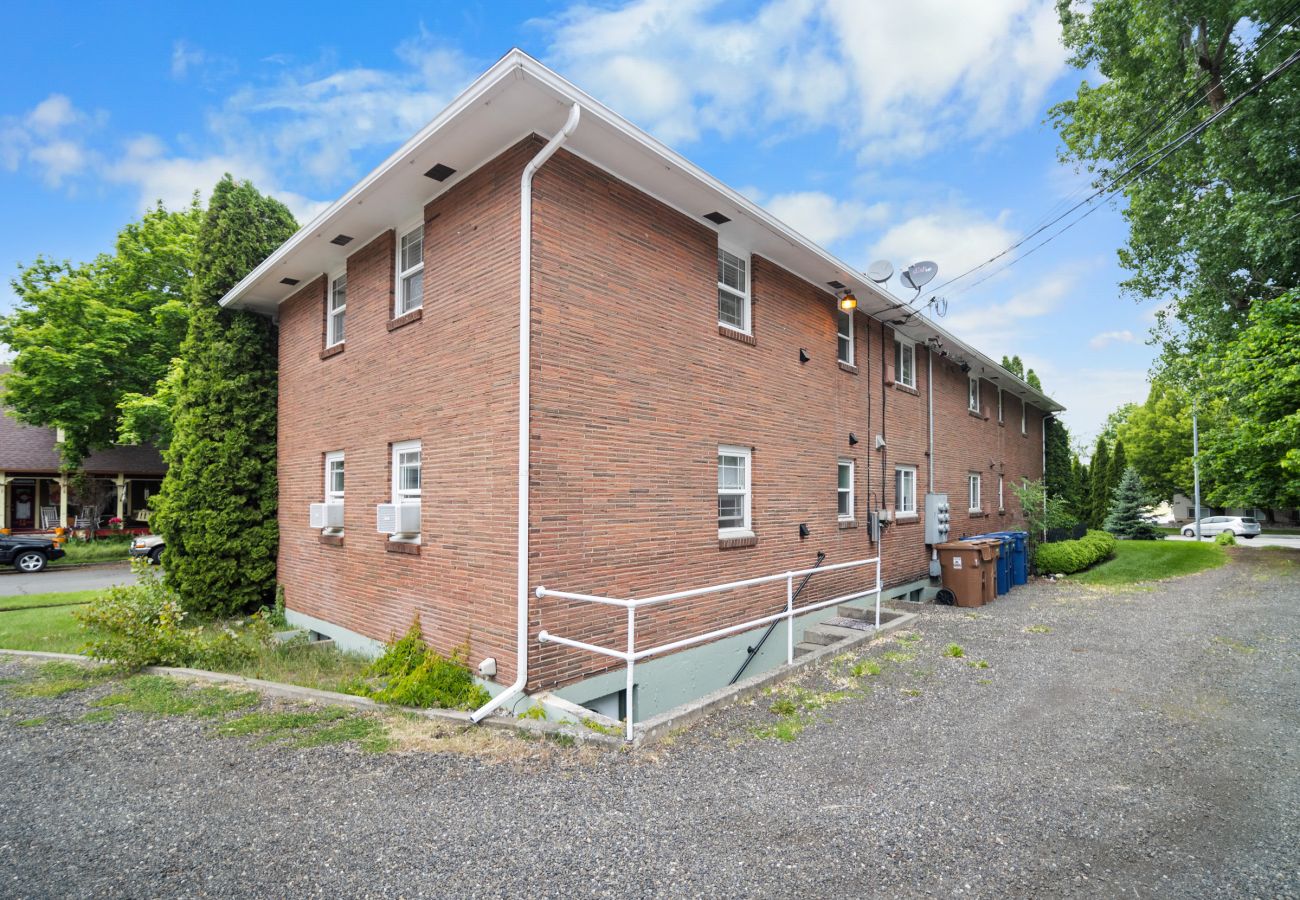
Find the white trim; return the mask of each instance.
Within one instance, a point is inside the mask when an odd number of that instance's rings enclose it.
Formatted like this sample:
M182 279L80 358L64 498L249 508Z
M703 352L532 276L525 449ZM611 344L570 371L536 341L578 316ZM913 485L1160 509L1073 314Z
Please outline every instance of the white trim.
M395 244L395 265L396 281L395 285L393 319L423 307L424 299L424 284L423 273L425 266L424 259L425 223L422 215L418 220L398 229ZM403 254L403 240L418 231L420 235L420 261L406 270L402 268ZM406 306L405 280L420 274L420 300L414 305Z
M725 253L744 265L744 290L740 291L718 280L717 287L719 292L725 292L732 297L741 300L741 325L723 320L719 307L718 325L748 335L752 335L752 256L749 252L729 245L720 239L718 243L717 264L722 265L721 255Z
M895 344L895 379L897 384L916 390L916 371L915 354L916 342L908 338L901 337L896 333L894 338ZM904 378L902 364L905 349L910 353L910 380Z
M982 511L982 475L977 472L968 472L968 512L974 513Z
M836 325L837 361L850 366L855 366L855 326L853 310L846 311L838 308L838 303L836 309ZM841 337L847 340L847 358L841 357L839 353L839 345ZM840 330L840 324L842 320L848 322L848 329L847 334Z
M420 503L422 497L422 442L418 440L408 440L400 442L394 442L391 446L391 473L392 503L396 505L407 503ZM421 487L410 489L404 489L400 487L401 456L413 452L420 454L420 458L416 463L417 476L421 482Z
M338 502L344 502L346 486L346 464L344 451L332 451L324 454L324 484L323 499L325 503ZM332 488L331 465L336 462L340 464L345 489L336 491Z
M855 521L856 504L855 489L856 468L854 460L842 458L837 461L837 517L840 522L848 522ZM847 490L848 500L846 513L839 513L839 497L845 493L845 489L839 487L839 471L847 465L849 472L849 485Z
M918 515L917 498L918 483L917 476L917 470L915 466L895 466L895 507L897 515L914 516ZM910 504L903 504L904 494L899 491L900 475L911 475L911 489Z
M753 536L752 509L752 452L750 448L733 445L720 445L717 450L718 462L716 471L720 474L721 466L720 458L724 456L743 458L743 470L744 483L741 488L722 488L720 483L717 490L718 496L742 496L742 526L718 527L718 538L722 539Z
M326 348L332 347L345 342L346 334L346 308L347 274L346 265L340 270L336 270L327 277L326 308ZM341 278L344 282L344 303L337 309L333 306L336 293L336 284ZM341 322L342 327L336 330L335 326L336 318Z

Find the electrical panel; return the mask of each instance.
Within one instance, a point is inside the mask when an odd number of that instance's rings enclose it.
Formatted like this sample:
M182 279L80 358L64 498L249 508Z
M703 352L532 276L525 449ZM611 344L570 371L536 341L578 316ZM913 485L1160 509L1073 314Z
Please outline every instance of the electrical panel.
M925 502L925 543L932 545L946 542L949 538L950 528L950 509L947 494L931 493L926 495Z

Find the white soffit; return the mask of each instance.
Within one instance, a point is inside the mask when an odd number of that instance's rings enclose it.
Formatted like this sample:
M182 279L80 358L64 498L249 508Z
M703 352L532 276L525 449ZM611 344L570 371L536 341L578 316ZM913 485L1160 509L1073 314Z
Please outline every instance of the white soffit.
M859 311L889 321L901 302L863 276L520 51L514 49L479 78L412 139L290 239L229 292L220 303L268 313L323 273L339 269L345 259L385 231L420 218L424 205L531 132L548 138L560 129L574 101L583 106L581 122L564 147L710 228L702 216L716 210L732 220L716 229L723 239L771 260L829 294L828 281L841 281L859 297ZM973 370L1051 411L1064 408L1008 373L996 363L924 317L916 316L900 331L919 343L938 336L951 357L969 362ZM438 163L457 170L441 184L423 175ZM354 239L342 247L329 242L339 233ZM280 283L286 277L299 280L294 286Z

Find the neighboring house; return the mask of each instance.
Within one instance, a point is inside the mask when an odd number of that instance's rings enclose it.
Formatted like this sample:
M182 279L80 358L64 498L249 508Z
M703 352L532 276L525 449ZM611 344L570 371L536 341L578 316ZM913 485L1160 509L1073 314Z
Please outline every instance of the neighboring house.
M85 507L93 508L97 527L105 527L107 518L120 517L127 528L145 528L150 498L159 490L166 468L157 450L150 446L120 446L93 453L83 462L83 471L91 477L87 497L79 496L69 473L61 472L57 430L22 425L7 414L0 414L0 527L16 532L45 531L61 525L72 528ZM0 366L0 377L9 371L9 366Z
M928 491L948 494L954 537L1019 525L1011 483L1042 476L1044 416L1062 407L922 316L914 316L861 275L525 55L514 50L397 153L287 242L229 293L222 303L276 317L280 326L279 465L281 538L278 569L291 621L333 637L341 646L368 647L403 632L418 613L430 643L444 653L463 645L494 691L512 684L525 662L527 692L547 690L612 713L622 708L622 662L537 640L541 630L611 646L626 639L624 609L534 596L537 586L628 599L813 566L819 549L830 564L882 556L886 596L918 599L934 590L923 522ZM638 648L700 634L785 608L785 582L659 606L637 618ZM637 666L636 701L642 714L728 682L753 632ZM812 580L800 604L874 584L874 568L822 574ZM545 144L573 122L574 104L581 108L573 131L525 184ZM869 527L873 510L893 518L878 542ZM840 313L838 297L847 288L860 301L856 312ZM520 229L524 203L531 203L531 229Z
M1274 509L1234 507L1215 507L1201 501L1201 517L1216 515L1243 516L1254 517L1263 523L1285 525L1294 525L1300 522L1300 510L1292 509ZM1195 516L1193 499L1181 493L1175 493L1170 503L1175 519L1180 522L1193 520Z

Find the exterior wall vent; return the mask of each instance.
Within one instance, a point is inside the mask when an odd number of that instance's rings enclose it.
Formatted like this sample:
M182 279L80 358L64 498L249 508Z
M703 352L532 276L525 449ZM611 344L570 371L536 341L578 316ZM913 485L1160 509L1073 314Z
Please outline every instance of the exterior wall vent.
M703 216L705 219L710 221L717 225L722 225L732 220L720 212L714 211Z
M352 237L344 234L339 234L330 240L330 243L339 246L343 246L351 242L353 239Z
M456 170L444 164L439 163L424 173L425 177L439 182L443 182L456 172Z

